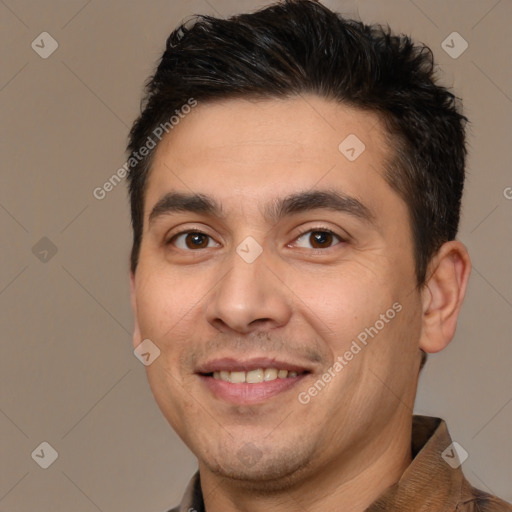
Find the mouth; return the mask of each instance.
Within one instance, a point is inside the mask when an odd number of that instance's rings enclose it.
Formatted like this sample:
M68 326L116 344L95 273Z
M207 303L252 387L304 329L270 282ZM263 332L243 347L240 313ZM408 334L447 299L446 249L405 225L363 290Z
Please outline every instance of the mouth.
M306 371L299 372L291 370L272 368L259 368L251 371L216 371L204 374L200 374L206 377L213 377L214 379L235 384L247 383L248 384L254 384L273 381L277 379L286 379L295 378L310 372Z
M270 359L254 359L243 362L230 359L223 359L210 362L196 372L208 389L217 399L236 404L250 404L261 403L294 387L304 378L313 372L309 369L295 364L281 362Z

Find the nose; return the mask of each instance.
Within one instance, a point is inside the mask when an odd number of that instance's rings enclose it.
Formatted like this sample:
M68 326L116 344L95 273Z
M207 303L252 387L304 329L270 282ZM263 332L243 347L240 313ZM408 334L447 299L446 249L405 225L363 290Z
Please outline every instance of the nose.
M245 334L264 328L269 329L284 326L289 320L292 312L290 292L284 283L277 277L278 273L272 266L264 251L255 261L248 263L234 251L225 262L226 266L222 270L223 277L208 296L206 304L206 318L216 329L226 332L230 330Z

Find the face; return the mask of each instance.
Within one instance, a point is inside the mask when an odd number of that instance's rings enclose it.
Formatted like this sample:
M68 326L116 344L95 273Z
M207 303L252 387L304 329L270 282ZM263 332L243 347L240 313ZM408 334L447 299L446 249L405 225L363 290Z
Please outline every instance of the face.
M158 146L146 190L144 225L138 268L132 279L132 301L135 318L134 346L149 338L160 350L160 355L146 370L153 394L166 419L198 458L200 470L247 482L290 482L313 475L342 459L356 458L363 464L384 449L395 427L411 415L419 367L418 341L421 333L421 299L416 287L411 229L406 204L383 179L385 166L392 154L377 116L313 96L293 99L256 101L236 100L197 105Z

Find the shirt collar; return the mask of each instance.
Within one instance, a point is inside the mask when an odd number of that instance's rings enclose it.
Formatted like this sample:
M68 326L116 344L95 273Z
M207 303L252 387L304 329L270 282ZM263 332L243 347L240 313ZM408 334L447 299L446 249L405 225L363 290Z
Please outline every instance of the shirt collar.
M415 415L412 419L412 452L413 460L397 483L390 487L368 508L366 512L381 512L385 511L402 512L416 512L432 510L454 510L460 496L464 478L460 465L456 467L457 455L455 451L451 446L452 442L445 421L439 418ZM197 471L188 484L179 508L179 512L205 512L204 504L201 490L199 472ZM433 508L440 505L441 503L443 508ZM451 459L455 462L450 465Z
M455 510L456 506L459 501L464 480L457 453L454 448L445 421L439 418L424 416L413 416L412 439L412 452L413 460L397 483L390 487L368 508L367 512L393 511L400 512L416 512L432 510Z

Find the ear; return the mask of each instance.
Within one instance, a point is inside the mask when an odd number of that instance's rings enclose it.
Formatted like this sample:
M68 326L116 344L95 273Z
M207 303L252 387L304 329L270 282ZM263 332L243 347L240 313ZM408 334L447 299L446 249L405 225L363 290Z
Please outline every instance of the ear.
M428 353L435 353L444 349L454 337L458 317L465 295L467 285L471 271L471 261L466 247L460 241L451 241L444 243L430 263L427 281L422 290L423 315L422 330L419 347Z
M136 285L135 274L130 271L130 297L132 310L134 321L134 325L133 336L132 341L134 349L139 345L142 341L138 319L137 311L136 292Z

